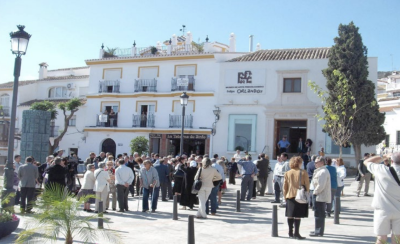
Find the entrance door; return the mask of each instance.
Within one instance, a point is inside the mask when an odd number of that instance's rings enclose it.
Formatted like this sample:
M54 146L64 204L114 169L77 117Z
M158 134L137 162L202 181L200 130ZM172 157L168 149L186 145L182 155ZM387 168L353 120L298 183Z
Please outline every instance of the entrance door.
M102 150L100 150L107 153L108 152L112 153L112 154L115 158L116 152L116 145L115 141L109 138L107 139L105 139L102 144Z
M290 144L290 146L287 152L290 156L297 155L297 150L299 138L302 138L304 144L307 134L307 121L303 120L275 120L275 126L274 137L275 137L274 144L275 142L274 159L279 153L279 149L276 144L281 140L283 136L286 136Z

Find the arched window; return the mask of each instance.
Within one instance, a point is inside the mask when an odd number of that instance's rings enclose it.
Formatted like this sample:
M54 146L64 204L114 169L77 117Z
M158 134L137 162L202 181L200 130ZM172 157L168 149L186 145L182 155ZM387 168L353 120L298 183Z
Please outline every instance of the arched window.
M54 87L49 90L49 98L66 98L67 96L67 88L65 87Z

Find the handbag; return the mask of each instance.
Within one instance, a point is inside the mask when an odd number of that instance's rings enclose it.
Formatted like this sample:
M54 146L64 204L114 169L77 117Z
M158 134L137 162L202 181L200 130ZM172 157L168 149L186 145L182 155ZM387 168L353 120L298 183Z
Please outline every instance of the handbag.
M192 188L191 193L193 194L197 194L200 189L201 189L202 185L202 181L200 180L202 169L201 167L200 170L199 175L197 180L195 180L192 186Z
M295 201L301 204L307 204L309 201L309 192L307 192L304 185L301 185L301 178L302 172L300 169L299 186L295 199Z
M180 169L180 168L179 166L178 170L175 171L173 175L174 175L174 178L183 178L185 173Z
M223 180L222 182L222 178L221 180L213 181L213 183L214 187L219 186L221 183L222 185Z

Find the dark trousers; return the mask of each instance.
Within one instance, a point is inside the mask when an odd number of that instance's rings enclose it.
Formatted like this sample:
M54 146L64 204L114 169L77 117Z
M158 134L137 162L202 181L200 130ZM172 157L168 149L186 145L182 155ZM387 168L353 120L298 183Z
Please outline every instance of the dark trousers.
M161 188L161 194L163 202L165 199L166 201L167 191L167 184L169 183L160 183L160 187L158 189L160 190Z
M279 150L281 155L281 153L285 153L287 150L287 148L280 148Z
M253 177L250 176L252 175L243 175L241 185L241 200L244 201L246 196L246 192L248 192L247 196L247 200L250 200L253 194L253 183L254 185Z
M261 186L260 191L260 196L264 196L266 190L267 184L267 182L268 176L264 176L266 177L258 177L258 181L259 181Z
M125 185L116 185L117 191L117 198L120 211L121 210L128 210L128 200L129 188L124 186Z
M333 206L332 204L334 200L334 198L336 194L337 189L331 189L331 202L327 203L326 206L326 212L330 214L331 212L332 214L332 206Z
M20 192L18 189L16 192L15 198L14 205L19 205L20 203L20 196L21 198Z
M313 208L314 211L313 205L313 201L314 195L313 194L313 190L310 190L309 205L309 206Z
M253 188L252 197L255 198L256 198L257 192L256 188L257 184L257 181L253 181Z
M129 185L129 191L131 194L133 198L134 195L134 191L135 193L134 189L135 181L134 179L131 185Z
M229 173L229 184L233 184L234 185L236 184L235 180L236 172L232 170L230 170Z
M326 203L324 202L320 202L316 201L316 196L314 196L313 199L314 212L315 220L315 234L320 235L324 235L325 221L325 215Z
M151 195L151 206L152 210L156 210L157 208L158 199L159 195L159 187L155 187L154 191L154 195L152 194L153 192L153 188L148 188L150 189L143 188L143 196L142 209L147 211L148 209L149 211L149 206L148 201L150 193Z
M274 187L275 197L275 201L280 202L280 191L281 193L280 184L276 181L275 180ZM280 178L277 179L280 180Z
M33 187L21 187L21 197L20 208L27 211L30 211L32 208L35 192L35 188Z
M167 182L167 187L168 197L169 199L173 199L173 196L172 185L171 181L168 177Z

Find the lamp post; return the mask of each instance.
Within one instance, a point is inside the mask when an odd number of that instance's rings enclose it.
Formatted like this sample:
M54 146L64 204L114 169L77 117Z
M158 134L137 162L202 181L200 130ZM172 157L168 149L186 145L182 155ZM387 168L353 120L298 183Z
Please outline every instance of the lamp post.
M237 138L241 138L240 137L245 139L247 144L247 151L249 152L250 151L249 147L250 145L250 141L249 143L250 139L249 141L246 137L242 136L236 136Z
M13 87L12 104L10 118L9 134L8 143L8 150L7 161L5 169L4 186L2 194L2 199L10 193L14 193L13 184L13 180L14 172L13 168L14 140L15 129L16 111L18 88L18 83L20 74L21 66L21 56L26 54L27 49L29 41L31 35L24 31L25 26L21 25L18 25L18 30L10 33L11 41L11 49L12 53L16 55L15 61L14 72L14 80ZM10 202L8 204L2 203L2 207L13 206L14 204L14 198L10 198Z
M182 123L181 132L180 149L180 155L184 154L183 153L183 149L184 133L184 126L185 112L185 108L187 105L189 96L185 93L187 92L183 92L180 97L180 101L182 108Z

